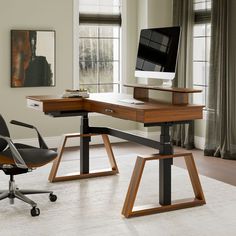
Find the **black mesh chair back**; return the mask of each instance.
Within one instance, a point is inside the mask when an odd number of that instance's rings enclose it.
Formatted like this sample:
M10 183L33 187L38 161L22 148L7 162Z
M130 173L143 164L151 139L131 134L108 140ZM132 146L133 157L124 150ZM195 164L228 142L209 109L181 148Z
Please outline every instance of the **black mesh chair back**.
M10 137L10 134L5 121L1 115L0 113L0 135L7 137ZM0 152L4 150L7 146L7 142L4 140L0 138Z

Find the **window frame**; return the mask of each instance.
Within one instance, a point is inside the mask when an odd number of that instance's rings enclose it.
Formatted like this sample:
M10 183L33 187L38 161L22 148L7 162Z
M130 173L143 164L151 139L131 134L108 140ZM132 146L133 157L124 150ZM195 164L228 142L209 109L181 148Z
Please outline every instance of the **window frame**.
M96 41L97 48L98 54L98 58L94 60L88 60L88 61L96 64L96 83L91 83L93 82L88 83L84 82L85 83L80 83L81 87L92 86L96 86L97 88L96 94L97 93L101 93L100 89L104 86L112 86L113 88L113 92L116 93L120 93L120 82L121 78L120 74L121 54L121 39L120 41L121 35L121 30L119 27L117 38L116 36L110 37L103 36L102 37L101 32L99 27L97 30L97 35L92 37L86 36L79 36L80 40L87 39L91 39ZM117 52L117 58L114 58L110 60L105 60L105 61L100 59L100 40L117 40L117 47L118 45ZM100 65L102 65L102 63L110 63L117 64L118 72L116 78L113 78L113 81L103 82L101 77L100 76ZM79 61L84 63L87 61L85 60L84 60ZM114 76L114 71L113 74Z
M75 89L79 89L80 85L79 75L80 71L79 64L79 20L80 16L79 11L79 0L73 0L73 88ZM123 76L125 73L124 74L125 64L125 59L121 56L124 55L126 45L124 45L124 39L126 35L125 29L126 15L126 1L128 0L121 0L120 13L122 16L122 24L120 27L119 47L120 49L118 53L119 53L119 81L111 84L118 84L119 89L118 90L119 93L123 92L122 91L122 86L124 78ZM93 21L96 18L90 17L86 17L82 14L83 19L85 20L89 20ZM118 21L117 16L112 19L110 17L110 21ZM109 15L107 15L107 20L109 17Z
M204 38L205 42L205 60L202 61L196 60L193 59L193 79L194 77L194 63L203 62L205 63L205 83L200 85L201 84L195 84L193 80L193 87L199 87L205 89L205 94L203 93L202 92L201 96L204 96L203 99L205 102L204 106L205 104L204 110L207 110L207 88L208 86L207 75L208 77L206 68L210 62L210 57L208 61L207 59L207 55L208 53L206 49L207 45L207 39L212 36L207 35L207 24L211 24L211 8L207 8L207 5L209 2L212 6L212 0L199 0L198 2L194 2L194 5L200 3L204 3L206 4L206 8L204 9L197 10L193 9L194 13L194 25L193 27L198 24L205 24L205 36L194 36L194 33L193 36L193 42L195 38Z

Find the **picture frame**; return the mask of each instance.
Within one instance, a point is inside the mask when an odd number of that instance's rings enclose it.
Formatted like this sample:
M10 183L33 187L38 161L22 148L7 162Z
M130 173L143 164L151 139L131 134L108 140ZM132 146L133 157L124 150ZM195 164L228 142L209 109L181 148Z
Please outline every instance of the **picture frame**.
M55 30L11 30L11 88L32 87L55 86L56 81L55 74Z

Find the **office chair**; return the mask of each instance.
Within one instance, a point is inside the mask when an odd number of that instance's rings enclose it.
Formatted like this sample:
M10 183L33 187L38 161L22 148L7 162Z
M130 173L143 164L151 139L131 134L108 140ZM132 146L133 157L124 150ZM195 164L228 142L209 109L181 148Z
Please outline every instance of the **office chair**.
M9 189L4 191L0 191L0 200L7 198L11 199L10 200L10 204L14 204L14 199L16 198L21 200L31 205L32 206L31 213L32 216L37 216L41 213L35 202L24 195L29 194L36 194L49 193L49 198L51 202L55 202L57 200L57 196L51 191L23 190L21 190L15 185L14 176L19 174L23 174L31 171L36 168L44 165L50 162L56 158L57 154L54 150L49 150L47 146L42 137L38 131L36 127L17 121L13 120L9 123L29 128L30 128L35 130L37 134L39 143L39 148L19 143L15 143L11 140L9 131L5 121L0 113L0 169L4 171L5 174L10 176Z

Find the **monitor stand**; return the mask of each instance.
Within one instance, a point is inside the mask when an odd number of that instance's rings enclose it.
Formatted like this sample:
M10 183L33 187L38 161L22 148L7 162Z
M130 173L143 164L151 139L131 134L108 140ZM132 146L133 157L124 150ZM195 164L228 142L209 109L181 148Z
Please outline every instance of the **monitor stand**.
M148 101L149 97L149 90L156 90L170 92L172 93L172 104L175 105L186 105L189 103L189 99L188 98L190 93L198 93L203 91L195 89L187 88L177 88L171 87L155 86L144 84L124 84L125 87L132 87L133 89L133 98L139 100L139 99L142 101Z

